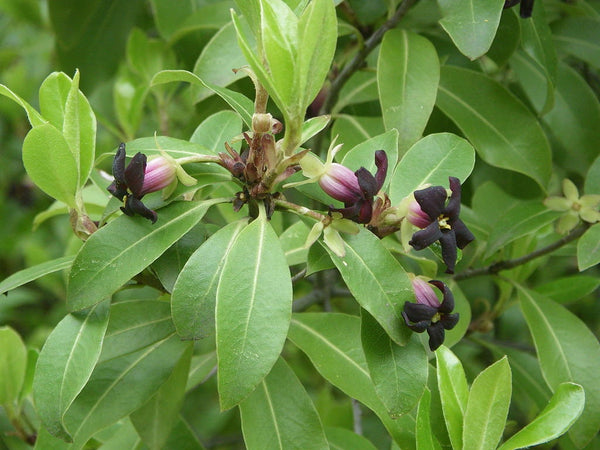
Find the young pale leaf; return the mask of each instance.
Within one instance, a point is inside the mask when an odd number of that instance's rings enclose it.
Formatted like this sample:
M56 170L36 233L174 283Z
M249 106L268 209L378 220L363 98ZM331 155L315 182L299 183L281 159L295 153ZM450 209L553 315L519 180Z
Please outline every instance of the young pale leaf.
M279 358L268 375L261 382L250 396L240 404L242 428L245 444L249 450L270 448L275 449L325 449L329 448L318 414L309 396L295 374L283 359Z
M141 217L120 216L100 229L89 238L76 256L69 277L67 292L67 305L71 311L85 308L95 304L111 295L125 283L155 260L178 239L190 230L194 225L200 221L210 206L220 202L220 200L209 200L202 202L177 202L160 210L158 221L154 224Z
M357 71L349 78L340 91L339 97L332 110L332 114L338 117L340 112L347 106L357 104L376 101L379 98L377 80L377 72L368 69L363 71ZM337 133L332 133L333 137Z
M600 387L597 381L597 375L600 371L600 345L597 339L582 321L567 309L537 293L518 286L520 305L533 338L543 375L550 388L555 392L562 382L573 382L581 385L585 390L585 407L581 416L569 431L570 437L578 447L583 447L597 434L600 427Z
M19 334L9 327L0 327L0 405L12 405L17 401L25 379L27 360L27 350Z
M467 179L473 169L475 162L475 151L469 142L455 134L447 133L438 133L426 136L413 145L402 158L391 176L389 196L392 204L396 204L416 190L427 184L438 185L448 187L448 176L456 177L463 182Z
M35 280L48 274L69 268L74 260L74 256L69 255L64 257L59 258L32 266L17 272L4 279L0 284L0 294L2 294Z
M456 67L444 66L441 71L440 85L436 105L456 123L473 145L483 160L494 166L519 172L535 180L544 192L551 173L551 154L548 142L538 122L531 112L514 96L504 87L484 74Z
M443 413L449 435L453 448L462 448L463 438L463 422L469 395L469 390L464 370L460 361L447 347L441 346L436 352L438 386L439 390Z
M328 249L330 256L358 303L376 319L393 341L400 345L405 345L410 337L411 333L404 325L404 321L401 315L405 301L412 301L414 295L410 281L403 268L382 244L378 238L365 228L361 228L358 234L345 236L346 244L346 255L341 258Z
M75 198L79 183L79 169L78 164L62 132L49 123L45 123L31 129L25 138L23 144L22 157L25 168L34 183L47 194L73 208L75 207Z
M230 224L215 233L192 254L178 277L174 287L171 302L172 317L179 335L184 339L193 339L214 336L215 330L215 311L217 287L223 266L239 234L246 225L246 221L239 221Z
M252 127L252 118L254 107L252 101L242 94L201 80L198 76L191 72L184 70L163 70L155 75L151 81L151 86L155 86L161 84L173 82L186 82L211 89L230 105L240 116L246 125L250 128Z
M65 414L65 423L74 440L76 446L81 447L96 432L109 426L136 410L149 400L169 377L183 354L189 348L189 344L183 343L174 332L172 335L138 351L108 360L96 366L89 381Z
M444 17L440 20L440 24L463 54L473 60L483 55L490 47L494 39L504 4L504 0L488 0L483 2L476 0L437 0Z
M399 133L399 148L401 155L420 139L433 109L437 93L440 75L440 63L434 46L425 38L417 34L401 29L392 29L384 35L379 54L377 72L377 81L381 106L386 130L397 129Z
M238 136L242 133L242 122L239 115L232 111L228 110L224 110L216 113L205 119L196 129L190 139L191 142L201 145L210 150L212 154L216 155L225 150L224 142L229 142L233 148L239 149L240 145L232 143L232 139Z
M585 270L600 263L600 224L595 224L585 232L583 236L578 240L577 247L577 255L578 267L580 271Z
M376 447L367 439L363 436L344 428L330 427L326 427L325 430L326 436L330 446L333 449L371 450L376 450Z
M386 407L392 418L398 417L414 409L422 395L427 382L428 372L427 354L421 341L417 335L413 334L405 346L399 346L391 340L384 330L370 314L362 309L361 316L361 340L366 359L375 389L380 399Z
M498 450L510 450L529 447L547 442L558 437L567 431L570 427L580 415L584 407L585 399L585 392L581 386L573 383L563 383L559 385L550 401L546 407L535 419L514 435L501 446Z
M470 391L464 416L463 450L469 450L476 449L481 450L496 448L504 430L512 393L512 378L508 359L504 357L484 370L475 378Z
M295 87L296 94L301 96L299 107L301 113L305 110L318 94L329 71L336 47L337 35L337 20L334 3L329 0L312 0L299 18L298 25L298 48Z
M431 394L430 389L426 388L419 402L417 413L415 433L416 443L416 450L440 450L441 447L432 430L430 417L431 401Z
M182 356L169 377L150 401L130 415L130 419L140 437L151 450L162 450L174 426L178 419L178 414L183 403L192 353L192 346L189 346Z
M11 90L4 85L0 84L0 94L12 100L23 108L27 114L30 124L34 127L47 123L47 120L39 113L29 104Z
M324 129L328 125L330 121L331 117L330 115L320 115L322 116L313 117L304 122L302 126L302 130L301 139L300 143L304 143Z
M271 369L282 349L289 326L291 316L292 288L290 273L278 237L265 216L262 214L238 233L226 257L219 280L216 295L216 335L218 362L218 385L221 408L225 410L233 407L249 395Z
M109 316L109 302L105 301L96 305L86 312L75 313L66 315L52 332L46 341L38 359L33 385L33 391L37 412L45 427L50 434L69 441L71 437L65 428L63 420L65 413L88 381L98 360L101 350Z

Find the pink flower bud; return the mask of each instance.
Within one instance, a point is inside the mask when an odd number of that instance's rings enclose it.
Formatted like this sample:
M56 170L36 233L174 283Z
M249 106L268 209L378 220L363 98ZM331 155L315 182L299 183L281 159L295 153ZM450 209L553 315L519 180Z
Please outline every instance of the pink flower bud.
M427 305L433 308L438 308L440 305L439 299L437 297L432 287L429 283L418 277L415 277L411 279L414 293L418 303Z
M142 195L161 190L171 184L176 178L176 168L174 164L162 156L159 156L151 160L147 163L144 176L144 180L142 188Z
M426 227L431 224L431 220L427 214L422 210L420 204L414 199L409 205L408 209L407 218L410 223L422 229Z
M357 177L353 171L343 165L336 163L332 163L327 166L326 172L321 175L319 179L319 184L324 191L330 196L337 200L347 203L354 203L362 197L362 192L359 185Z

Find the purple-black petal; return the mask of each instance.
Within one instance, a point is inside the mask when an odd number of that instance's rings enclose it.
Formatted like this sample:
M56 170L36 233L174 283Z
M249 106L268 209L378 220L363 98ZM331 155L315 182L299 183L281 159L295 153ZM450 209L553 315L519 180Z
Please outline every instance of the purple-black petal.
M142 191L145 174L147 159L146 155L138 152L132 159L124 171L124 176L126 184L135 197L139 199L143 196Z
M411 323L404 312L402 312L402 315L406 324L409 329L415 332L420 333L424 332L431 324L431 322L427 320L422 321L415 323Z
M442 258L447 267L446 273L453 274L457 257L456 237L455 236L454 230L448 230L450 231L441 232L442 235L439 240L442 248Z
M443 298L440 307L438 307L438 311L442 313L451 313L455 305L454 298L453 294L446 284L438 280L431 280L430 283L435 285L442 292Z
M113 182L107 189L111 194L120 200L122 200L127 193L127 186L124 175L125 169L125 156L126 158L125 144L121 143L113 161L112 169L114 178Z
M383 150L379 150L375 152L375 162L377 169L375 176L377 187L377 193L382 187L384 183L387 174L388 164L388 160L386 152Z
M442 233L439 227L438 221L435 220L425 228L421 230L414 233L409 243L415 250L421 250L427 247L432 244L436 241L442 239Z
M435 315L438 311L437 309L425 304L414 303L410 302L405 302L404 306L403 311L408 319L412 322L417 323L423 321L430 321Z
M149 219L153 224L157 221L157 213L151 210L144 205L141 200L138 199L133 196L128 196L125 203L125 207L121 208L124 213L130 216L136 214L140 215L145 218Z
M362 167L356 171L355 174L358 180L358 183L363 194L365 199L372 200L372 197L377 194L378 191L377 182L374 176L373 176L366 168Z
M362 200L357 202L360 207L356 221L362 224L366 224L370 222L372 217L372 202L366 200Z
M462 249L471 242L475 239L475 237L463 222L459 219L457 219L450 225L454 231L456 239L457 247Z
M437 322L426 329L429 335L429 346L431 351L434 351L441 346L443 342L445 337L445 333L444 328L441 322Z
M436 221L444 209L447 196L446 189L441 186L433 186L425 189L415 191L414 196L424 212L429 216L432 221Z
M441 316L440 322L445 330L450 330L454 328L458 322L459 320L459 313L454 313L456 314L445 314Z
M521 18L527 18L531 17L533 8L534 0L522 0L521 3L519 12Z
M450 219L457 220L460 213L461 199L461 187L460 180L455 177L449 177L449 183L450 189L452 193L446 206L444 211Z

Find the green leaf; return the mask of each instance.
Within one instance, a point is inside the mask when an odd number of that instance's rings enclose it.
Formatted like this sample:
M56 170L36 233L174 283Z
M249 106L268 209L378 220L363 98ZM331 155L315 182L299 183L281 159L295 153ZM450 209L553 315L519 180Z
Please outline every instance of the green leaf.
M151 86L154 86L166 83L175 82L186 82L211 89L230 105L240 116L246 125L250 128L252 127L252 117L254 109L253 102L248 98L242 94L222 87L217 86L211 83L205 82L193 73L185 70L163 70L155 75L151 81Z
M9 405L11 410L19 399L19 395L25 379L27 360L27 350L21 338L18 333L8 326L0 327L0 405Z
M539 293L549 298L558 303L566 304L574 302L584 297L593 293L600 285L600 278L592 276L577 274L578 275L565 276L545 283L536 287L535 290Z
M242 220L228 225L215 233L192 254L183 268L174 286L171 302L172 316L179 335L184 339L196 339L215 335L215 311L217 287L224 263L236 240L246 223Z
M436 351L437 371L437 379L443 413L451 443L453 448L462 448L463 438L463 422L469 395L469 391L464 370L460 361L447 347L442 346Z
M289 266L305 263L307 260L308 250L305 246L306 240L311 229L302 221L298 221L286 229L280 236L281 245L286 257L287 262Z
M574 16L568 16L554 23L552 28L554 41L558 50L565 52L585 61L593 66L597 69L600 69L600 43L597 38L600 32L600 20L597 18Z
M600 224L595 224L585 232L583 236L578 240L577 247L577 258L579 271L582 271L595 265L600 263Z
M172 430L179 418L178 415L183 403L193 347L189 346L177 363L169 377L150 400L139 409L132 413L130 418L137 432L147 446L152 450L159 450L163 448Z
M475 151L468 141L451 133L438 133L426 136L412 146L399 162L391 178L389 194L392 204L396 204L416 190L427 184L448 186L450 176L457 177L463 182L467 179L473 169L475 162Z
M42 115L36 111L32 106L11 90L4 85L0 83L0 94L12 100L23 108L27 114L30 124L34 127L41 125L47 122Z
M71 207L75 207L75 196L79 186L79 170L77 162L63 134L51 124L47 123L32 128L27 135L23 143L23 161L26 170L34 183L47 194Z
M196 129L190 139L192 143L198 144L210 150L212 154L216 155L220 152L225 151L225 142L232 144L233 139L242 134L242 122L239 115L232 111L224 110L216 113L205 119ZM239 149L239 145L233 144L232 147Z
M600 428L600 387L598 386L596 374L600 372L600 345L596 337L579 318L562 306L534 292L518 286L520 305L531 332L544 378L551 389L556 392L562 382L571 382L579 384L585 389L585 407L581 416L568 432L576 446L583 447L595 436Z
M417 335L413 334L408 342L402 347L395 344L370 314L362 309L361 314L361 340L369 370L376 392L392 418L396 418L414 409L422 395L427 382L428 372L427 354L422 342Z
M521 26L521 44L524 50L536 60L545 70L546 73L552 85L556 76L557 58L555 47L552 38L552 33L549 27L543 2L541 8L538 4L534 9L530 20L524 20L520 22Z
M238 234L227 255L221 272L216 295L216 333L218 364L218 384L221 409L226 410L237 404L248 396L271 369L282 349L288 329L291 315L292 287L289 269L277 235L262 214Z
M416 440L416 446L417 450L441 450L441 447L432 430L430 417L431 401L431 391L426 387L418 405L415 434Z
M325 430L326 436L330 446L333 449L371 450L376 450L376 447L367 439L363 436L344 428L330 427L326 427Z
M336 115L331 132L331 137L339 136L339 142L343 142L347 148L346 151L360 144L364 141L368 139L386 132L381 117L360 117L344 114ZM344 148L335 156L343 158Z
M483 74L455 67L443 66L441 72L441 77L437 100L437 106L454 121L472 143L482 159L493 166L516 171L530 177L537 182L544 192L551 173L551 154L548 142L537 120L523 104L500 84Z
M32 391L33 381L37 363L39 356L39 350L30 347L27 351L27 359L26 370L22 386L20 391L19 398L19 402L23 402L25 398L29 397Z
M65 424L72 435L76 446L81 447L96 432L109 426L136 410L149 400L169 377L184 352L189 348L189 344L181 342L178 336L173 334L135 352L105 361L97 365L89 381L65 415Z
M319 116L313 117L304 122L302 126L302 132L301 139L300 143L304 143L324 129L328 125L330 121L331 117L330 115L323 115Z
M246 446L249 450L271 448L325 449L329 448L318 414L309 396L300 381L283 359L279 358L268 375L261 382L250 396L240 404L242 429Z
M590 166L585 178L584 193L587 194L600 194L600 154Z
M443 17L439 22L442 27L448 34L461 53L473 60L481 56L488 51L494 39L504 4L503 0L490 0L483 2L475 0L438 0Z
M187 392L206 381L215 370L216 372L217 361L216 350L208 353L199 355L194 355L192 358L191 364L186 386L186 392Z
M512 391L512 383L511 370L507 358L505 357L483 370L475 379L470 391L464 417L463 450L496 448L502 436L508 413Z
M396 128L400 134L399 149L401 155L421 138L424 130L434 106L437 93L440 75L440 65L436 50L429 40L417 34L400 29L393 29L385 33L378 58L377 81L384 123L386 130Z
M70 310L79 310L95 304L111 295L125 283L159 257L162 253L200 221L210 206L220 202L220 200L208 200L203 202L178 202L161 209L157 223L152 225L146 218L138 217L120 216L93 234L85 243L77 255L71 269L67 291L67 305Z
M33 384L33 390L36 406L36 410L45 427L49 433L57 437L70 441L72 437L65 428L64 417L66 412L88 381L98 360L102 347L109 316L109 302L104 302L96 305L86 312L75 313L66 315L52 332L46 341L39 356Z
M299 107L301 114L307 108L317 95L323 84L330 69L336 47L337 35L337 18L334 4L329 0L312 0L300 16L298 23L298 45L297 65L295 71L295 94L301 96Z
M349 78L340 91L339 97L336 103L332 109L332 113L337 117L346 106L374 101L378 100L377 72L368 69L366 70L358 70Z
M503 214L494 225L489 236L485 256L487 258L510 243L521 237L528 235L551 223L559 217L560 213L549 210L542 204L537 201L529 201L516 203L512 208L505 210Z
M378 238L365 228L361 228L358 234L345 236L346 246L346 256L341 258L328 249L330 257L338 269L348 287L360 305L376 319L393 341L400 345L406 344L410 338L411 332L405 325L401 315L403 308L404 302L412 300L414 296L410 281L403 268L382 244Z
M585 392L581 386L573 383L563 383L558 386L555 393L546 407L536 418L504 443L499 450L510 450L528 447L544 443L556 438L565 433L580 415L584 407L585 401Z
M70 267L75 257L70 255L32 266L17 272L4 279L0 284L0 294L7 292L44 276L48 274L67 269Z
M161 150L166 152L175 159L184 157L195 156L199 154L210 154L210 149L198 143L164 136L139 138L129 142L126 145L126 152L128 156L134 156L137 152L141 152L149 156L156 155L160 155ZM114 153L104 155L114 157Z
M375 174L377 169L375 162L375 152L382 149L386 151L389 166L393 166L398 158L398 143L399 135L398 130L393 129L380 135L368 139L354 147L343 156L342 164L354 171L362 167L366 168L370 173ZM382 190L386 188L388 179L385 181Z
M535 111L541 116L545 115L554 107L555 101L555 80L551 79L545 67L543 66L530 55L523 50L518 50L512 54L510 61L510 66L515 72L520 83L524 90L527 97L532 104Z

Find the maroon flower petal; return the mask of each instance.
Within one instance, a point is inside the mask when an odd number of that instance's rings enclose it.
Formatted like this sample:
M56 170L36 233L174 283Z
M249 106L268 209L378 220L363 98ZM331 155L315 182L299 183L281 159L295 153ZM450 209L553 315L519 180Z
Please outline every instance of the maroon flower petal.
M121 207L121 210L126 214L132 216L135 214L138 214L145 218L149 219L154 224L157 220L157 215L155 211L151 210L144 205L141 200L138 199L133 196L128 196L126 200L125 207Z
M450 219L457 219L460 213L461 199L461 187L460 180L455 177L449 177L449 183L450 189L452 193L449 200L447 205L444 211Z
M383 150L379 150L375 152L375 162L377 169L375 176L377 187L377 191L375 194L381 189L384 183L387 174L388 164L388 160L386 152Z
M446 284L441 281L437 280L430 280L429 283L437 287L442 293L443 297L441 305L438 307L438 311L442 313L450 313L454 308L455 304L453 294Z
M420 333L424 332L430 325L430 321L423 321L415 323L411 323L404 312L402 312L402 315L406 324L408 328L415 332Z
M414 197L421 207L422 210L429 216L432 221L436 221L444 209L447 196L446 189L441 186L433 186L425 189L414 191Z
M373 176L366 168L362 167L356 171L355 174L358 180L359 185L364 196L368 200L372 201L372 197L377 194L378 191L377 182L374 176Z
M445 314L441 316L440 322L445 330L450 330L454 328L458 322L459 320L459 313L454 313L456 314Z
M124 172L124 176L126 184L135 197L139 199L143 196L142 192L147 159L146 155L138 152L131 160Z
M453 275L457 256L456 238L453 229L445 232L441 232L442 235L439 240L442 248L442 258L447 267L446 273Z
M462 249L476 238L460 219L456 219L451 225L454 231L458 248Z
M439 227L438 221L434 220L430 225L423 229L414 233L409 243L415 250L421 250L427 247L432 244L436 241L441 239L443 235Z
M438 312L437 308L430 307L429 305L422 304L409 302L405 302L403 310L407 317L411 322L417 323L423 321L430 321Z
M441 322L437 322L426 329L429 335L429 346L431 351L434 351L441 346L443 342L445 337L445 333L444 328Z
M124 174L125 170L125 156L126 158L125 144L121 143L113 161L112 169L114 178L113 182L107 189L111 194L117 198L122 201L124 197L127 193L127 187Z

